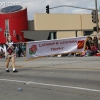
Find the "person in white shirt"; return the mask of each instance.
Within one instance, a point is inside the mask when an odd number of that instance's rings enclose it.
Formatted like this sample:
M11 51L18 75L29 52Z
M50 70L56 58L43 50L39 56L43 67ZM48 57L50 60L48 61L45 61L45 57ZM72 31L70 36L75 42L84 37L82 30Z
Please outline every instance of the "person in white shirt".
M97 37L99 41L100 39L100 28L99 31L97 34Z
M0 46L0 52L5 50Z
M4 48L3 50L2 46L0 46L0 58L4 57Z
M7 51L6 49L6 60L7 58L6 63L6 72L10 72L8 68L10 60L11 58L12 62L13 72L16 73L14 72L18 72L15 68L15 59L14 55L15 55L13 43L11 39L11 36L8 36L7 38L6 47Z

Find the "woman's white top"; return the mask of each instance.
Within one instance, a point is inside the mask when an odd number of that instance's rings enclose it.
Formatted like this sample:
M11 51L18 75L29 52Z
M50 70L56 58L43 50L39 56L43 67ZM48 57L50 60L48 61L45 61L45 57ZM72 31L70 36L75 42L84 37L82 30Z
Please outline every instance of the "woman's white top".
M5 55L7 59L8 58L14 56L14 51L10 56L9 53L6 51ZM9 47L13 46L13 42L8 42L6 43L8 47Z
M13 46L13 42L7 42L7 43L9 47Z

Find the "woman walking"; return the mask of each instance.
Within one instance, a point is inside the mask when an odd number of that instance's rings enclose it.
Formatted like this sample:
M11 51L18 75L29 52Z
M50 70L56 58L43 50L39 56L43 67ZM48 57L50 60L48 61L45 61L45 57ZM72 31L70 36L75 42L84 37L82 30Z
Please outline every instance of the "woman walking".
M10 58L12 60L12 64L13 70L14 73L18 72L15 68L15 59L14 55L15 55L13 43L11 37L12 36L8 36L7 38L6 47L7 50L6 55L6 72L10 72L8 68L10 62Z

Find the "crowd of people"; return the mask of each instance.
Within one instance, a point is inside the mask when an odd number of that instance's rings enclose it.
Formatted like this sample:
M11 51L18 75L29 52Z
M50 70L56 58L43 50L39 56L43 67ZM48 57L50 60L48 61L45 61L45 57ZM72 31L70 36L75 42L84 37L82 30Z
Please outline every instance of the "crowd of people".
M84 52L80 53L68 53L67 56L77 56L75 57L79 56L83 57L82 56L86 57L89 56L93 56L97 54L98 53L100 53L98 45L98 38L96 36L92 37L88 36L90 37L87 37L85 45ZM15 56L18 57L25 57L26 55L26 44L24 43L20 44L14 44ZM0 45L0 58L5 58L5 50L4 45Z
M26 55L26 44L24 43L20 44L14 44L15 56L18 57L25 57ZM0 58L5 58L5 45L0 45Z
M90 37L87 37L85 45L84 52L78 53L67 53L69 54L66 56L72 57L70 56L83 57L92 56L96 56L97 53L100 53L98 43L98 38L96 36L92 37L88 36Z
M16 57L25 57L26 55L26 44L24 43L20 44L15 45L15 49Z
M99 53L98 40L98 39L95 35L92 39L92 37L87 37L85 48L85 51L83 56L93 56L97 54L98 53Z

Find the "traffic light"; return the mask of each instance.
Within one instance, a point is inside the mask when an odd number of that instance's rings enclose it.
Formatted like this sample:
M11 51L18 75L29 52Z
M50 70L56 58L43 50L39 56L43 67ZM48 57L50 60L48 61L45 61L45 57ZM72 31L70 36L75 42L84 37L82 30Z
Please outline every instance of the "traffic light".
M95 23L96 23L96 10L93 10L91 14L92 14L92 22Z
M46 13L49 14L49 5L47 5L46 8Z
M96 12L96 10L93 10L91 14L92 14L92 22L95 23L99 22L99 19L98 19L98 12ZM96 18L96 13L97 13L97 18ZM96 20L97 19L97 20Z

